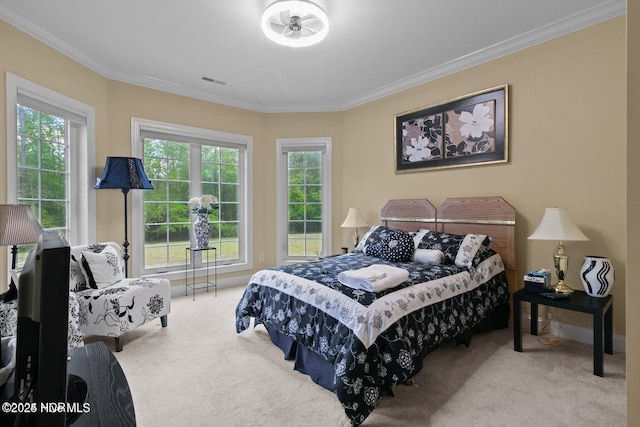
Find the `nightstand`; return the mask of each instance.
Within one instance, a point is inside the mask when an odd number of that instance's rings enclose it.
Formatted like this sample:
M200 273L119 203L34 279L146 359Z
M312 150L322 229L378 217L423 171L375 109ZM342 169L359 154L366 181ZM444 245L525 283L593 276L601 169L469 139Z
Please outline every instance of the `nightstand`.
M603 377L603 353L613 354L612 345L612 295L602 298L591 297L582 291L575 291L566 299L552 299L542 296L538 293L531 292L521 289L513 294L514 332L514 350L522 353L521 318L521 302L531 302L531 335L538 335L538 308L539 304L593 315L593 329L594 375Z

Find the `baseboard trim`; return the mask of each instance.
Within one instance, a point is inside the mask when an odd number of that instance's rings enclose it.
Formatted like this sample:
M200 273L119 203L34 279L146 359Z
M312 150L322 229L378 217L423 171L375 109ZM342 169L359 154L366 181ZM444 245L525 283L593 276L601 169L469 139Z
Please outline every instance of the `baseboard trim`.
M557 321L552 321L547 329L549 333L559 338L564 338L579 342L586 344L593 345L593 329L569 324ZM613 352L619 352L626 353L626 337L613 334ZM523 330L529 330L531 316L525 313L522 317L522 324ZM546 321L543 317L538 319L539 331Z
M246 286L249 282L251 275L245 276L240 276L229 278L222 279L218 278L217 283L218 289L241 286ZM171 296L174 297L185 296L185 290L186 288L184 284L172 286L171 292ZM189 290L189 295L191 295L191 290ZM211 291L211 285L210 288Z

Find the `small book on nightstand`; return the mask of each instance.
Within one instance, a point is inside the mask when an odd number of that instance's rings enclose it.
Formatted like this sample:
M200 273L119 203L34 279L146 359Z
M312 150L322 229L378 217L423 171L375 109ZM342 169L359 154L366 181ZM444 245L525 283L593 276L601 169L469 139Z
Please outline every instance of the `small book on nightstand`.
M549 291L551 286L550 281L551 277L550 272L542 270L538 271L532 271L524 275L524 284L525 290L532 292L541 293Z

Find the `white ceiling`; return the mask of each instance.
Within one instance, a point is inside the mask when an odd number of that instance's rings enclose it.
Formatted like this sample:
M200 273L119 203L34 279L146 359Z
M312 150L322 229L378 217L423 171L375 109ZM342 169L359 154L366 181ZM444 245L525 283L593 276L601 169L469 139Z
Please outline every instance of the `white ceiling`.
M326 39L318 45L305 48L291 48L272 43L261 33L260 16L270 0L0 0L0 18L110 79L262 112L305 111L341 111L625 13L626 0L316 0L329 16L330 30ZM223 85L202 81L202 75L227 83Z

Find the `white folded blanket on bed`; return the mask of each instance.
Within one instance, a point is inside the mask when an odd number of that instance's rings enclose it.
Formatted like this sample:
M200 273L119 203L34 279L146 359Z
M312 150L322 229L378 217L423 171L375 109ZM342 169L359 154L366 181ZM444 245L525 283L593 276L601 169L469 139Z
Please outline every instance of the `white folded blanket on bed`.
M371 292L379 292L386 289L396 287L405 281L409 277L409 272L404 269L383 264L374 264L367 267L355 270L349 270L339 273L337 277L341 283L352 288L365 290Z

